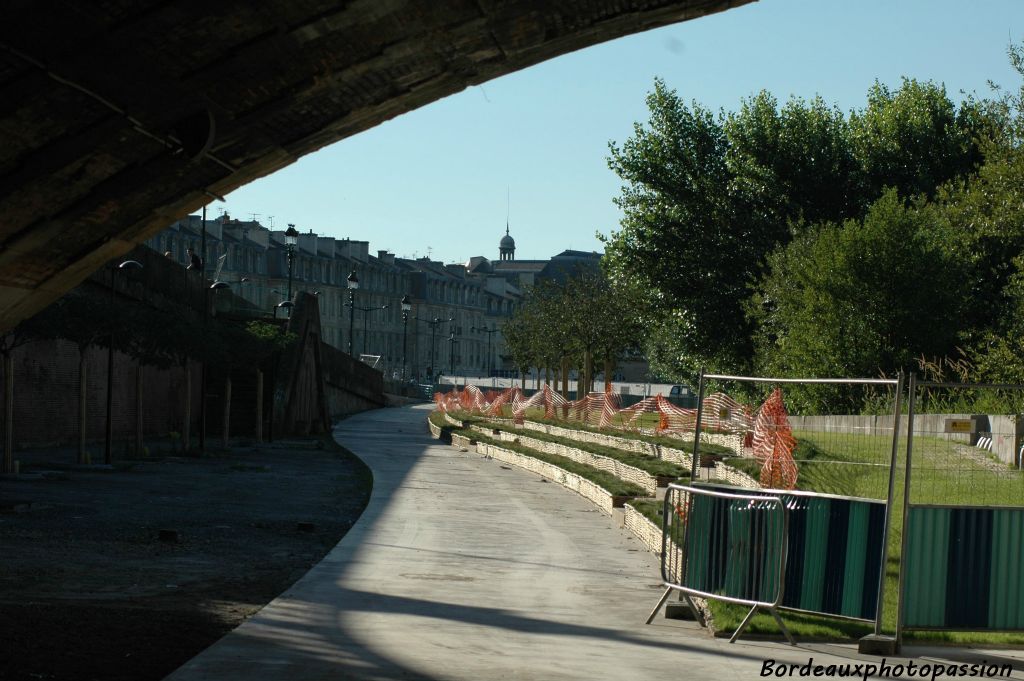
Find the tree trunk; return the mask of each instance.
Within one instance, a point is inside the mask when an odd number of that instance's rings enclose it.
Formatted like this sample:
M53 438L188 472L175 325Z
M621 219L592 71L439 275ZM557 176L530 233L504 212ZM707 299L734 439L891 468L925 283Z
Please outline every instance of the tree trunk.
M141 456L144 448L143 431L143 364L137 364L136 378L136 456Z
M3 370L5 391L4 404L4 451L2 472L9 474L14 474L13 451L13 401L14 394L13 385L14 381L13 358L9 351L3 355Z
M256 426L255 439L257 444L262 443L263 417L263 394L264 390L263 383L264 378L262 370L257 369L256 374Z
M192 388L191 375L191 368L187 358L184 362L184 374L185 384L184 393L185 397L183 426L181 435L182 439L182 452L187 453L190 449L191 425L191 410L192 406L191 399Z
M77 463L82 464L87 463L86 446L87 410L87 369L86 354L87 348L79 348L79 385L78 426L78 446Z
M604 374L605 378L604 383L604 392L608 393L612 392L612 375L615 368L615 363L613 359L606 357L604 360Z
M232 393L232 384L231 377L229 372L225 382L224 410L223 419L222 444L224 450L228 449L230 426L229 422L230 418L230 412Z
M587 350L584 355L584 362L586 377L586 385L587 393L593 392L594 376L594 362L593 351Z
M560 369L563 389L562 396L568 400L569 396L569 359L566 357L562 357L560 364ZM579 397L577 393L577 400Z

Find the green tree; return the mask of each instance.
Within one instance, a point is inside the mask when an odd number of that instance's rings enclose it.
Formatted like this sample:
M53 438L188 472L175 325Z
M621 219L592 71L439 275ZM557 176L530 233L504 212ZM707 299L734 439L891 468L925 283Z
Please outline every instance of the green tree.
M827 222L800 236L768 257L769 269L747 308L757 327L757 369L766 375L820 377L873 377L915 367L917 356L943 356L955 352L963 321L965 299L959 285L959 262L943 244L943 235L935 232L935 207L928 204L906 206L894 190L889 190L871 206L863 221L849 220L840 225ZM859 408L844 397L850 395L834 387L813 387L789 392L786 397L804 408Z
M983 139L991 134L992 124L987 105L969 97L958 109L948 97L943 85L904 78L901 87L894 91L877 81L868 92L868 103L866 109L850 114L851 145L864 174L864 195L870 200L878 196L885 187L895 187L904 196L924 195L932 197L939 186L952 179L973 172L983 160Z
M609 165L625 182L617 202L624 214L619 229L606 238L608 268L614 280L637 282L647 293L648 356L656 370L670 378L693 378L700 366L734 372L752 367L754 325L743 312L752 286L765 274L768 254L805 232L816 232L818 223L861 220L886 187L895 187L901 196L934 195L941 184L976 171L987 142L1001 128L1000 118L989 103L969 99L957 109L940 85L907 80L895 92L877 83L869 94L867 107L846 117L817 97L809 102L793 98L782 107L766 92L742 102L738 112L716 116L696 103L688 106L659 79L647 99L651 119L644 125L635 124L633 136L620 146L610 144Z

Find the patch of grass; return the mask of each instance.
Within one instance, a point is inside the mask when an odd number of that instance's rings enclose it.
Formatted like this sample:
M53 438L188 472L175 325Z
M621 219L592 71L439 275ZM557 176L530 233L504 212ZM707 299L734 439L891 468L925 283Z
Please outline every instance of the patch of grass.
M867 623L781 611L780 616L792 635L800 642L815 640L840 640L857 639L873 632L873 625ZM728 634L735 631L749 611L749 607L731 603L709 600L712 623L716 633ZM760 611L753 618L743 634L777 637L782 635L774 619L766 612Z

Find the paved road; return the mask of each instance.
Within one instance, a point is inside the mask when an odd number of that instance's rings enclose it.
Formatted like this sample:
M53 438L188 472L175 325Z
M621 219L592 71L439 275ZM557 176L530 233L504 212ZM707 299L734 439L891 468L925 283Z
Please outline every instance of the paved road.
M474 681L517 679L758 679L764 658L800 663L861 662L851 646L791 646L762 642L731 644L711 638L690 623L658 619L649 627L642 623L660 594L656 559L582 498L529 474L430 440L424 424L425 407L373 411L343 421L334 436L368 463L376 478L369 508L343 541L298 583L253 618L169 677L172 681L282 679L444 679Z

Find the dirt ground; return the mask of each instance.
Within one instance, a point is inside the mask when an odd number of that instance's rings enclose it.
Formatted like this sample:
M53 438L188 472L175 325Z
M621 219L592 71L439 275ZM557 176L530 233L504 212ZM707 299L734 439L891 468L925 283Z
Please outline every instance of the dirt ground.
M17 479L0 479L0 679L82 681L159 680L242 622L298 579L345 535L367 504L372 475L360 461L327 440L237 448L208 458L157 457L144 461L118 462L111 468L73 466L71 452L19 454L23 474ZM178 535L161 539L161 529Z

